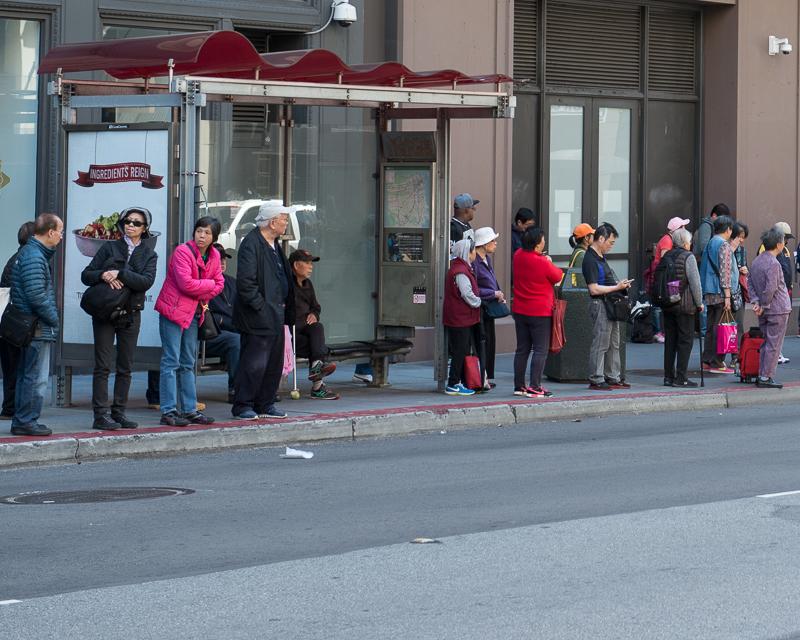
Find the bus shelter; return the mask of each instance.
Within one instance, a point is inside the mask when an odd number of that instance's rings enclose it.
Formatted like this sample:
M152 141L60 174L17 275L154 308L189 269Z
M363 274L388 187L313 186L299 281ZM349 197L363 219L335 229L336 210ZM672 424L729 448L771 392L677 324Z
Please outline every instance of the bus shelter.
M66 45L54 48L43 60L39 72L54 74L47 87L60 109L60 188L66 235L56 266L63 329L56 357L58 404L70 402L72 369L93 366L91 320L80 308L80 273L113 228L114 214L129 206L146 206L153 215L154 244L160 257L158 278L143 310L137 367L156 368L161 348L154 305L172 248L190 238L196 218L212 214L224 223L220 241L234 258L240 241L253 227L258 207L266 200L281 201L291 212L284 248L303 248L323 257L314 283L322 302L327 341L342 353L372 360L376 384L385 384L393 345L408 345L416 327L434 327L434 378L442 390L446 379L447 349L442 321L443 284L449 261L450 177L450 124L457 118L513 118L515 101L507 87L512 78L501 75L470 76L451 70L416 72L398 63L347 65L330 51L314 50L259 54L241 33L221 31ZM104 70L113 80L70 80L63 74Z

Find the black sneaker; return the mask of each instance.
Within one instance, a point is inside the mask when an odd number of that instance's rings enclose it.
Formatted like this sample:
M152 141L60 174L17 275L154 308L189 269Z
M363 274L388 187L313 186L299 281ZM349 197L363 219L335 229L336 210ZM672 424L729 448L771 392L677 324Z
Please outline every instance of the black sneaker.
M190 424L208 425L214 423L214 418L205 415L199 411L184 415L184 417Z
M680 388L695 388L699 386L697 382L691 380L686 379L686 380L675 380L672 386Z
M270 418L277 419L286 418L287 414L279 409L273 405L271 405L265 411L258 414L258 418Z
M138 428L139 424L126 418L125 414L112 414L112 420L118 423L122 429L134 429Z
M776 382L771 378L766 379L766 380L759 377L756 383L757 387L766 388L783 389L783 384Z
M53 431L44 425L38 424L30 424L28 425L20 425L12 426L10 430L10 434L21 436L50 436Z
M160 425L164 425L178 427L184 427L189 425L190 421L180 416L175 410L171 412L166 414L162 414L160 421Z
M103 415L94 419L92 426L93 429L102 430L107 430L111 431L121 429L121 424L113 420L107 415Z
M675 381L673 379L665 377L663 381L663 386L667 387L671 387L676 385Z

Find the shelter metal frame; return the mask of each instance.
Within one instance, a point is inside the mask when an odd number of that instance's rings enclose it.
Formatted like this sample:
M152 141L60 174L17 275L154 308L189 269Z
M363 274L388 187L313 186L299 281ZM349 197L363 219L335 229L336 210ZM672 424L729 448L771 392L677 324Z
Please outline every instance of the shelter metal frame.
M178 127L179 147L175 150L179 166L177 189L172 195L178 198L179 226L185 238L190 238L194 222L198 181L198 134L202 108L212 101L284 105L284 117L291 118L292 105L349 107L375 109L379 132L387 130L390 123L406 119L431 120L436 123L437 158L437 188L434 223L435 306L434 311L434 374L439 390L443 390L447 373L447 349L442 316L444 278L449 266L450 174L450 121L457 118L513 118L516 98L498 85L491 91L465 91L457 88L433 89L233 79L195 76L170 77L168 85L146 82L116 82L66 79L59 73L48 85L48 94L54 97L60 109L62 125L77 123L78 109L157 107L173 108L173 121ZM55 401L61 405L70 395L70 371L59 376ZM283 180L290 180L290 153L283 153ZM63 127L60 148L63 157L64 148ZM285 198L291 193L284 190Z

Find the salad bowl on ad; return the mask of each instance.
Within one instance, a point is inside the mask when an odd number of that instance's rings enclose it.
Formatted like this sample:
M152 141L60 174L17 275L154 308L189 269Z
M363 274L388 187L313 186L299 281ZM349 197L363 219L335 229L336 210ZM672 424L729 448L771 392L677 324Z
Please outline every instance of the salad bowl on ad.
M119 219L119 213L115 212L108 216L100 216L82 229L76 229L72 231L78 249L84 256L92 258L96 255L103 243L121 239L122 233L117 226ZM160 232L149 230L149 237L142 238L142 242L154 250Z

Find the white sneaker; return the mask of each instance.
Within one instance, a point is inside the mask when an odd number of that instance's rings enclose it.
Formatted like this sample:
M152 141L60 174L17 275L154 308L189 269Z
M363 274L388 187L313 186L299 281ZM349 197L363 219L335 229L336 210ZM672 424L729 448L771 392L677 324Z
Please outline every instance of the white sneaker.
M352 382L362 382L370 385L373 381L373 376L370 374L363 374L355 373L352 377Z
M782 354L780 354L778 360L777 359L778 364L782 364L790 362L790 359Z

